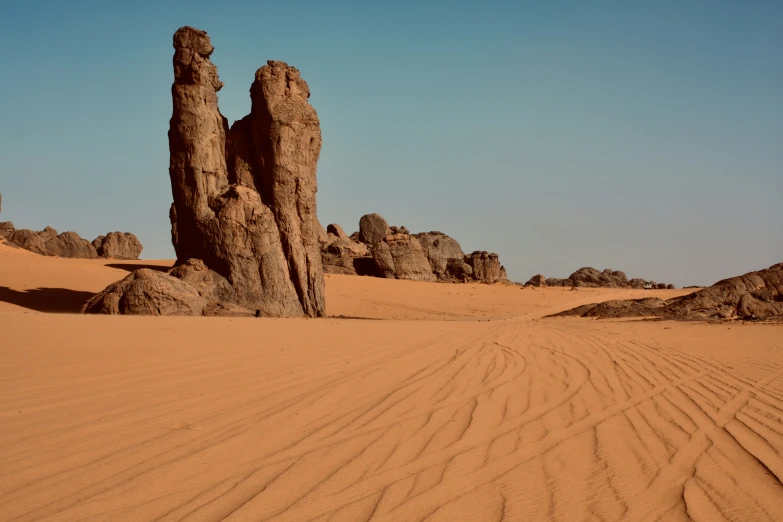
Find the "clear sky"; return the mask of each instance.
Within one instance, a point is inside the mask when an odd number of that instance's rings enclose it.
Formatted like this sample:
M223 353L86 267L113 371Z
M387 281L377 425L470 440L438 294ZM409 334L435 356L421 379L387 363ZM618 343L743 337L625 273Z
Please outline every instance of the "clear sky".
M230 123L250 112L249 87L256 69L272 58L300 68L322 122L323 147L318 169L318 216L324 225L335 221L352 233L362 214L375 212L414 231L442 230L460 241L464 250L495 250L513 280L525 281L535 273L563 278L581 266L622 269L630 276L682 284L707 284L783 260L783 1L662 0L638 1L271 1L67 1L1 0L0 5L0 191L3 195L2 220L12 220L19 228L73 230L90 239L111 229L135 232L145 244L144 258L172 257L168 209L171 201L167 133L171 112L172 34L183 24L207 30L216 49L212 57L226 86L220 91L220 108Z

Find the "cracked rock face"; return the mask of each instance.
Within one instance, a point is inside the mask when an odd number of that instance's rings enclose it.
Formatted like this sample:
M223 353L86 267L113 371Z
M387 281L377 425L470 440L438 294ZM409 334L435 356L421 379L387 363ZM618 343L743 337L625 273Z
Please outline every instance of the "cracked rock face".
M218 108L217 93L223 85L209 57L213 49L206 32L183 26L174 35L174 83L172 87L173 111L169 133L170 173L174 203L170 212L173 244L180 264L192 258L202 260L206 266L227 280L235 292L238 304L267 316L325 316L325 296L319 242L320 228L316 216L316 166L321 146L320 124L314 108L308 103L309 89L298 70L282 62L271 61L257 70L251 90L252 112L229 128Z

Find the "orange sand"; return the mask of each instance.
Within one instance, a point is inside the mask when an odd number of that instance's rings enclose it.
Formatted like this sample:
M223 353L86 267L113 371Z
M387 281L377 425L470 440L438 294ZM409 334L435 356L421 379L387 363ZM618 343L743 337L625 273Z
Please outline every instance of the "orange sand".
M544 315L585 303L620 297L681 295L684 291L526 289L510 286L429 284L343 276L327 276L328 314L386 320L327 319L305 320L76 316L72 312L92 293L127 274L130 265L166 266L169 262L48 259L0 244L0 520L376 520L380 521L615 520L783 520L783 327L767 325L541 319Z

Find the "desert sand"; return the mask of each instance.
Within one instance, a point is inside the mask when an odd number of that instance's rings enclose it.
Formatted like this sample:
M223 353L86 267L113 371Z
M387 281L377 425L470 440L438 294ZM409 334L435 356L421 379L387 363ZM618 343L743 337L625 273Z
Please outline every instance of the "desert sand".
M173 261L118 261L48 258L0 244L0 520L328 520L427 521L568 520L782 520L783 514L783 326L762 324L542 318L549 314L604 299L683 295L689 290L525 289L509 285L445 284L327 275L327 319L301 319L91 316L73 314L89 296L141 266L168 268Z

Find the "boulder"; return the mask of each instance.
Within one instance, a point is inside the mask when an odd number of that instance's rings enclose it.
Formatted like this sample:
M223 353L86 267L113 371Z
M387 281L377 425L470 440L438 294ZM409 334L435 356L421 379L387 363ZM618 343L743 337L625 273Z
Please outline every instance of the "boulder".
M8 221L4 222L0 222L0 236L5 237L9 242L15 231L15 228L12 222Z
M208 303L193 286L171 275L149 269L138 269L120 281L114 283L87 301L80 311L89 314L160 315L173 315L200 316Z
M209 269L201 260L195 259L189 259L188 261L175 267L170 271L170 275L187 283L196 289L201 297L212 302L227 304L236 304L238 300L235 290L225 278L213 270Z
M432 271L440 277L446 274L448 261L450 259L464 259L464 254L459 244L456 240L441 232L434 231L415 234L412 236L417 239L428 258Z
M473 271L473 279L485 283L493 283L501 280L501 267L497 254L484 251L476 251L465 257L465 262L470 265Z
M35 253L46 256L52 255L47 249L46 243L43 240L36 232L28 229L16 229L12 236L7 238L10 242L20 247Z
M668 284L666 287L666 289L674 289L676 288L675 285L671 284Z
M93 240L92 244L96 251L98 256L106 258L132 260L138 259L143 249L141 242L134 234L125 232L125 233L117 231L108 233Z
M82 238L75 232L68 231L60 234L46 241L45 248L52 255L67 258L76 258L93 259L98 257L96 250L90 242Z
M574 315L586 317L627 317L650 316L668 319L697 320L750 318L757 319L783 316L783 262L766 269L723 280L709 287L685 296L678 297L665 301L654 299L615 301L585 305L558 315Z
M537 274L530 278L525 284L525 286L543 287L547 286L546 280L544 276L540 274Z
M346 234L340 225L336 224L329 224L326 229L327 234L333 234L337 238L346 241L351 241L350 237Z
M377 275L381 277L421 281L433 281L437 279L431 268L428 260L418 240L408 234L399 232L395 234L390 234L372 246L371 252L376 265Z
M50 226L46 226L44 230L37 232L37 233L45 243L58 236L58 231Z
M206 32L184 26L174 34L174 83L172 87L173 111L169 129L170 173L174 201L170 214L173 241L179 265L195 258L228 280L236 293L238 304L266 316L325 316L325 294L319 237L321 228L316 217L316 166L321 146L320 124L316 112L308 102L309 88L296 69L282 62L270 61L256 72L250 91L252 104L251 113L229 127L218 109L217 93L223 85L210 58L213 48Z
M391 231L385 219L379 215L374 213L362 216L360 220L359 241L367 244L371 246L374 245L385 238Z

